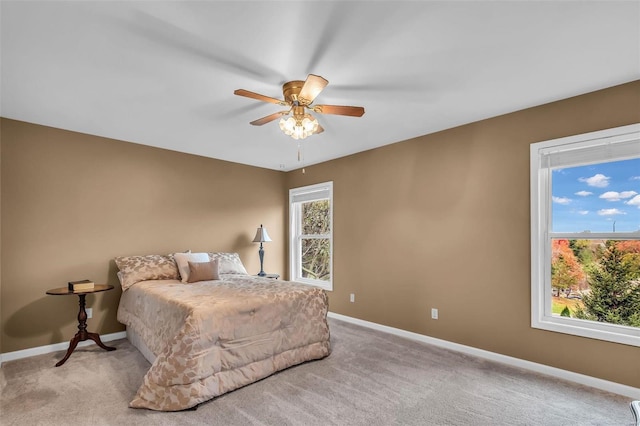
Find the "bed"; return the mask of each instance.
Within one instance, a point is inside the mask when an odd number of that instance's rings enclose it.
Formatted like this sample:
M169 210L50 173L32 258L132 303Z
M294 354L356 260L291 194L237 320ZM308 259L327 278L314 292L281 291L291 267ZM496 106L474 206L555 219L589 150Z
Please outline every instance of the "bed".
M324 358L330 354L329 330L327 320L328 300L324 290L299 283L249 276L236 253L206 253L207 261L203 261L202 254L175 254L171 255L128 256L116 258L118 274L123 290L117 314L118 321L126 325L128 338L152 364L129 407L166 411L176 411L191 408L203 402L266 377L276 372L304 362ZM199 260L184 262L184 257Z

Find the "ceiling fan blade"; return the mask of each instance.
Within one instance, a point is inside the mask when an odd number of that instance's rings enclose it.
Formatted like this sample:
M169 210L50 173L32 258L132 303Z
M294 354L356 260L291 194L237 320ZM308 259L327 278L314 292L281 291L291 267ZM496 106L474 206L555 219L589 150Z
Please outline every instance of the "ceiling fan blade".
M320 125L318 125L318 127L315 133L313 134L318 134L324 132L324 128Z
M189 55L193 58L204 60L214 64L230 72L243 74L255 79L264 80L276 80L286 78L283 74L253 59L250 55L246 55L236 49L227 47L223 41L218 42L192 32L161 17L155 16L147 12L137 11L128 19L120 23L126 30L157 44L174 50L184 55Z
M266 102L277 104L282 106L286 106L288 105L285 101L270 97L249 91L242 89L238 89L234 91L234 95L242 96Z
M289 113L289 111L281 111L269 115L254 121L250 122L251 125L260 126L275 120L280 117Z
M357 117L361 117L365 112L364 107L349 106L327 105L316 105L311 109L317 113L326 114L343 115Z
M298 100L303 100L302 103L307 104L311 104L322 90L328 85L328 81L322 77L313 74L309 74L298 96Z

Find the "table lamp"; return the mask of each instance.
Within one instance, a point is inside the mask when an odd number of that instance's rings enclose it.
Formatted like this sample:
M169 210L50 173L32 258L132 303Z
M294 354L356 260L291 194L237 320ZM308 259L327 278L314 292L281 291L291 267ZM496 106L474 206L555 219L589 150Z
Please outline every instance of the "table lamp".
M263 269L263 259L264 257L263 242L268 242L272 241L267 232L266 228L261 224L257 231L255 236L252 242L259 242L260 244L259 252L260 264L260 271L257 275L262 277L267 275Z

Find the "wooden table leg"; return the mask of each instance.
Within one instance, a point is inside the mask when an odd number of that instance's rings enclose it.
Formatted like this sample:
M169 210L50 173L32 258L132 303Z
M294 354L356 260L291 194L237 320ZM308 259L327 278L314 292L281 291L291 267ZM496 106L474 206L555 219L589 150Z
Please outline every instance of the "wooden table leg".
M86 294L79 294L78 333L71 339L69 347L63 359L56 363L56 367L63 365L75 349L80 341L84 341L89 339L94 341L99 347L108 351L116 350L116 348L104 345L100 338L98 333L92 333L87 331L87 326L86 322L87 318L86 309Z
M76 333L76 335L71 339L69 347L63 359L54 365L58 367L64 364L71 354L75 349L77 345L80 340L80 333Z
M94 333L88 332L87 333L88 338L92 340L100 347L108 351L112 351L117 349L115 347L111 347L104 345L102 341L101 341L98 333Z

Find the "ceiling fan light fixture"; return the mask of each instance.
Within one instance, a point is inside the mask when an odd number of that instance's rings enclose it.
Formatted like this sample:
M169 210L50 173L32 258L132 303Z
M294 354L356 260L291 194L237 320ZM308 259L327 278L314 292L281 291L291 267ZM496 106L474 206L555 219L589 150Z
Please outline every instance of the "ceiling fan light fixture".
M317 119L309 114L305 114L302 119L294 117L285 118L281 118L279 124L280 128L286 135L291 136L294 140L304 139L312 135L318 131L319 125Z

